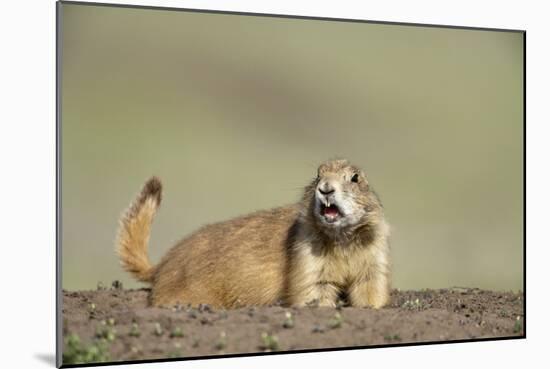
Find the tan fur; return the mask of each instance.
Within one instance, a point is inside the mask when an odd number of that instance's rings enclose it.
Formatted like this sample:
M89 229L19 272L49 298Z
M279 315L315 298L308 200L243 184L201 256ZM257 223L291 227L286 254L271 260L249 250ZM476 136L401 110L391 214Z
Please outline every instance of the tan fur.
M147 243L152 219L160 201L160 182L155 178L147 182L142 192L123 218L118 240L118 250L124 267L139 279L152 284L151 300L153 305L172 305L177 303L206 304L228 308L252 305L266 305L282 300L288 304L301 305L316 301L322 306L334 306L341 294L347 294L350 303L355 306L369 306L378 308L389 302L390 270L388 238L390 229L384 218L381 204L361 171L344 160L334 160L321 165L317 177L306 188L302 201L293 205L262 211L227 221L206 226L176 244L163 258L157 266L152 267L147 258ZM349 210L349 216L343 217L342 221L358 220L354 223L340 227L324 223L318 211L316 200L319 188L326 180L335 185L341 200L342 209ZM356 172L361 177L357 184L350 180Z
M147 250L150 234L150 229L153 218L161 202L161 184L157 177L153 177L147 181L139 195L122 217L120 221L119 230L117 235L116 250L120 258L123 268L134 275L137 279L143 282L151 282L153 276L154 270L147 256Z

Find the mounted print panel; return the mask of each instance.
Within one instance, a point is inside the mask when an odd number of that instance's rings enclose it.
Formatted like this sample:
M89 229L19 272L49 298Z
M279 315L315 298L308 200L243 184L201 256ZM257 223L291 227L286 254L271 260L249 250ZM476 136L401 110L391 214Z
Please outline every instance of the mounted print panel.
M69 2L59 2L58 11L58 365L69 366L299 352L525 337L524 202L524 31L409 24Z

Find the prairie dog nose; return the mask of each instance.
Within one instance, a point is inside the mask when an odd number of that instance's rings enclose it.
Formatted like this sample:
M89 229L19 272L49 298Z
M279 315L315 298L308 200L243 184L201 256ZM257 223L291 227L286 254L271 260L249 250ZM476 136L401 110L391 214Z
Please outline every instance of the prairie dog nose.
M318 191L323 195L329 195L335 192L335 189L330 183L326 182L322 182L318 187Z

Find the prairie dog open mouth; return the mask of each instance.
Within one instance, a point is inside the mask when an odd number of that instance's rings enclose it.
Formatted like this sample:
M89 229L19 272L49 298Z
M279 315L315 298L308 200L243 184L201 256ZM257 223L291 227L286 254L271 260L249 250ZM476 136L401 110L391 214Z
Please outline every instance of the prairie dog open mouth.
M342 214L340 210L337 205L328 203L328 207L327 204L325 204L321 203L320 206L320 213L328 223L332 223L336 221L341 217L342 217Z

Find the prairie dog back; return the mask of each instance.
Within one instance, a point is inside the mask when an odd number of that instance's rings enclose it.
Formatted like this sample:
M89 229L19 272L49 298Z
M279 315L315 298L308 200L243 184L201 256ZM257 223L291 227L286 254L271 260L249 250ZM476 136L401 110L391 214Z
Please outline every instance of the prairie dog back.
M272 304L280 300L289 304L302 305L314 301L326 306L334 306L341 293L348 294L351 305L381 307L388 301L390 284L389 249L387 242L389 228L384 218L380 202L368 183L363 172L345 160L333 160L322 164L318 170L317 176L305 189L302 199L296 204L257 212L227 221L204 226L173 246L156 266L151 266L147 257L147 244L151 222L160 202L161 184L155 177L149 180L122 220L117 243L117 249L124 267L139 279L152 284L151 301L153 305L194 304L206 303L219 307L231 308L241 306Z
M296 218L298 211L294 205L270 210L261 211L225 222L206 226L179 243L169 251L158 265L158 271L155 276L152 297L154 305L172 304L176 301L195 304L208 303L217 306L230 307L273 304L283 296L287 263L286 248L288 241L288 230Z

